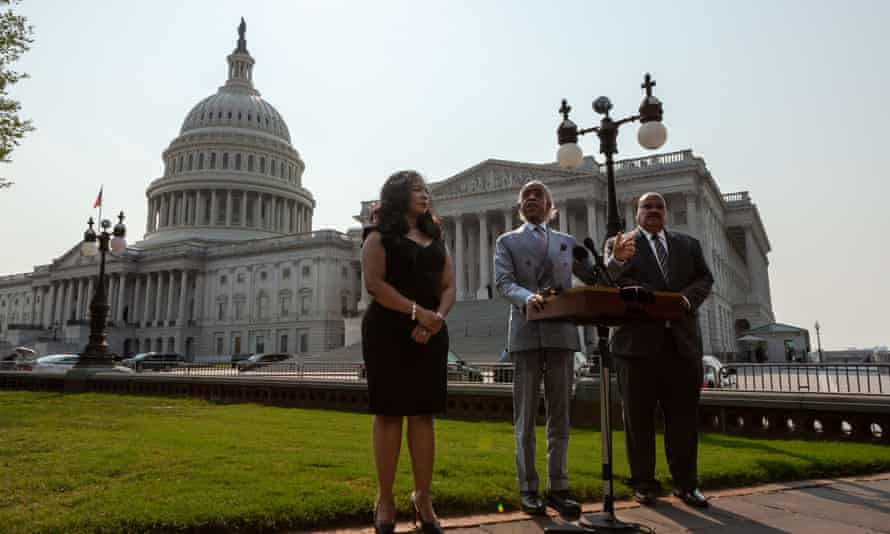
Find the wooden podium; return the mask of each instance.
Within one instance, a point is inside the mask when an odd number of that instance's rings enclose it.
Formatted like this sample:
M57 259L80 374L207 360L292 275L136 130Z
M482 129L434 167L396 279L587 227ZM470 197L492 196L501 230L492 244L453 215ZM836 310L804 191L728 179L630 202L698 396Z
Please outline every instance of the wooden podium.
M616 326L628 321L651 320L660 321L681 319L685 314L685 308L681 294L676 292L647 291L632 287L617 288L594 286L581 286L566 290L557 295L545 297L545 304L543 310L539 311L532 306L526 308L526 317L530 320L543 320L550 319L568 321L581 325Z
M599 340L598 344L600 356L600 393L602 456L603 507L601 512L581 515L577 526L567 523L546 527L544 533L553 534L637 532L645 531L640 525L624 522L615 517L612 465L611 413L609 406L611 399L611 370L613 366L608 342L610 326L616 326L631 321L652 321L661 322L680 319L686 312L682 295L676 292L649 291L638 287L617 288L596 286L582 286L569 289L555 295L545 297L545 304L540 311L531 306L526 307L527 320L553 320L568 321L581 325L596 325Z

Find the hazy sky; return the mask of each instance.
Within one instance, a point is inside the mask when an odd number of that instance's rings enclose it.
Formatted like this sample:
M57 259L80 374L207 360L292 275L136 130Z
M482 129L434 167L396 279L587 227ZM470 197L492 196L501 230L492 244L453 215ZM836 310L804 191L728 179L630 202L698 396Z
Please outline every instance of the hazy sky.
M100 183L105 185L106 211L126 210L132 242L144 233L146 184L161 174L161 153L177 134L189 109L225 82L226 56L234 49L239 16L248 19L247 45L256 62L253 80L265 99L277 107L289 125L293 143L306 163L304 182L318 201L313 227L347 229L362 200L375 198L384 178L397 168L416 168L433 180L444 178L488 158L543 162L554 160L559 100L568 97L580 126L593 125L592 99L608 94L620 115L636 111L642 74L651 70L658 83L655 93L664 101L669 138L663 151L688 149L703 157L723 192L749 190L766 226L773 249L769 256L774 311L778 321L810 328L821 322L823 349L890 344L890 283L885 272L890 262L887 144L890 41L880 31L890 18L890 2L769 1L733 2L528 2L462 1L440 2L155 1L150 2L27 0L18 8L34 24L36 43L17 67L32 76L13 89L36 128L0 173L18 183L0 194L1 273L25 272L60 255L79 241ZM619 157L643 156L632 127L619 136ZM586 154L594 150L593 140L583 139Z

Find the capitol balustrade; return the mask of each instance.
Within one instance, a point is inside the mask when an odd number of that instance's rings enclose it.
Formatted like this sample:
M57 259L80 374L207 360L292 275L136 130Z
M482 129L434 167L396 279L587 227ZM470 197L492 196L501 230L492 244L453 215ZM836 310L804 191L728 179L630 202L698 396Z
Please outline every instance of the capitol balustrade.
M126 375L97 375L74 388L64 376L0 369L0 389L14 389L65 392L68 388L102 393L197 397L217 402L256 402L278 406L359 411L367 410L367 393L363 364L356 362L325 362L301 361L262 365L240 371L223 358L213 363L190 363L166 370L154 370ZM703 388L699 408L701 431L781 439L823 439L860 441L890 444L890 392L860 379L858 391L854 375L875 377L875 372L862 366L831 366L835 382L844 384L839 388L822 383L820 391L799 387L786 371L794 366L760 366L770 368L784 367L781 384L774 378L774 390L763 390L770 381L749 380L745 370L730 387ZM512 420L512 369L510 364L471 363L449 368L448 417L463 419ZM595 375L575 381L571 422L578 427L599 428L599 378ZM620 426L622 408L616 393L611 406L614 420ZM886 378L887 365L868 365L880 370L880 376ZM848 389L846 380L837 381L846 374L851 377ZM542 398L539 414L541 424L544 414ZM800 385L806 383L802 373Z

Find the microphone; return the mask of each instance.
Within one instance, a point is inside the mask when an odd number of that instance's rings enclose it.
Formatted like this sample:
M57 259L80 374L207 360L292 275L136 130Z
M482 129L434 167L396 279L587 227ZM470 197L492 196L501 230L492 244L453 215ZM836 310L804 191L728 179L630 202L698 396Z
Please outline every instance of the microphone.
M577 244L573 249L573 256L576 261L584 263L584 262L589 261L589 254L587 249Z
M606 268L602 257L597 250L593 240L588 236L583 241L584 246L592 253L594 260L594 266L602 278L610 287L616 287L616 284Z

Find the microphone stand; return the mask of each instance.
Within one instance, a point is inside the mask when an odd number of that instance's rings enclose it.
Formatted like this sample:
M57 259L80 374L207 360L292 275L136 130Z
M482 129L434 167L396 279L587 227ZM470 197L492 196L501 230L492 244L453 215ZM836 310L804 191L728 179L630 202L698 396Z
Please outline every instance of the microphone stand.
M615 516L614 503L612 458L611 411L611 372L613 365L609 347L609 327L605 325L596 325L600 358L600 395L602 455L603 508L601 512L582 514L576 526L570 523L564 523L544 528L544 532L550 534L574 534L580 532L641 532L639 525L621 521ZM585 246L593 256L594 266L602 281L609 287L617 287L616 283L607 270L602 257L597 251L592 241L589 237L584 240Z

